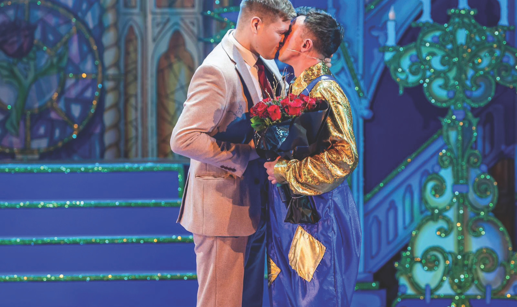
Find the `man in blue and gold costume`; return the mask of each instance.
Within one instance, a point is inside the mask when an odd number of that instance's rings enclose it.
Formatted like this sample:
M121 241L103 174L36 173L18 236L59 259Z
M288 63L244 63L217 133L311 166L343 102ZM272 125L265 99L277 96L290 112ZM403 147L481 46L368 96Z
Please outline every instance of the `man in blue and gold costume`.
M351 107L347 98L323 60L336 52L343 38L343 29L334 18L325 12L309 8L299 8L298 17L293 21L291 33L286 39L279 53L279 60L292 66L296 77L289 90L294 95L310 92L310 97L325 100L329 103L331 110L326 122L330 133L329 141L330 145L322 153L300 160L279 160L265 164L271 184L287 184L293 193L311 197L321 218L316 224L293 224L284 222L287 210L276 188L271 185L269 199L268 252L269 291L272 306L350 306L358 272L361 238L360 222L356 206L346 179L354 170L359 162L353 127Z

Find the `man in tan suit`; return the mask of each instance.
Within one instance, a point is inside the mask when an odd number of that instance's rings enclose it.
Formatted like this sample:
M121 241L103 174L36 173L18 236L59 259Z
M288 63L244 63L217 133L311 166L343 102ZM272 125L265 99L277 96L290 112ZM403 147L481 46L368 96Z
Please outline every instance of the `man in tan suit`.
M249 110L254 104L271 95L279 95L285 88L284 82L273 59L296 14L292 4L287 0L243 0L236 30L230 30L197 70L192 79L183 111L172 133L171 147L174 152L192 159L178 222L194 235L198 281L199 285L197 306L207 307L262 306L265 254L265 204L267 197L267 175L263 166L264 161L258 158L252 141L253 131L251 127Z

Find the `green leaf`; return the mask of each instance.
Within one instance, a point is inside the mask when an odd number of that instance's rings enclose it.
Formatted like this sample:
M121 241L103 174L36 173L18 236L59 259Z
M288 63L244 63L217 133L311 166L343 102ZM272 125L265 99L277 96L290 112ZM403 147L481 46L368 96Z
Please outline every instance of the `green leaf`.
M260 131L266 128L265 121L262 119L256 116L256 117L251 118L251 125L254 130L259 131Z

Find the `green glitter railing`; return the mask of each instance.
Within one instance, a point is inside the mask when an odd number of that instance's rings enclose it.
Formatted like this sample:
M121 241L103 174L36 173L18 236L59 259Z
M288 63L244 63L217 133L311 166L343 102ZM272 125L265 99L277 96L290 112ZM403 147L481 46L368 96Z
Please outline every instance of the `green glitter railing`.
M7 164L0 167L0 173L13 173L11 174L20 173L92 173L123 172L140 172L163 171L175 171L183 175L183 164L172 163L146 163L142 164L136 163L118 163L108 164L96 163L94 164L72 164L68 165L58 164L54 165L50 164L43 165L39 164L32 165L30 164Z
M6 275L0 276L0 282L80 282L109 281L159 281L182 280L197 280L197 273L166 273L144 274L136 274L128 273L126 274L78 274L72 275L58 274L36 275ZM357 283L355 289L356 290L377 290L379 286L377 282L371 283ZM264 278L267 279L267 274Z
M11 245L32 245L30 246L39 245L92 245L115 244L159 244L182 243L193 243L193 235L174 235L172 236L122 236L110 237L106 236L86 237L65 237L33 238L0 238L0 246Z
M369 193L365 197L365 203L372 199L379 191L388 185L390 181L391 181L398 175L405 170L408 165L412 162L423 152L435 141L442 136L442 131L440 130L435 134L425 143L416 151L411 155L391 173L378 185Z
M74 282L81 281L85 282L96 281L141 281L152 280L156 281L179 280L196 280L198 276L194 273L168 273L146 274L133 274L130 273L126 274L86 274L66 275L62 274L56 275L57 274L37 275L8 275L0 276L0 282Z
M176 200L163 201L149 200L127 201L46 201L24 202L0 202L0 209L23 209L58 208L176 208L181 206L181 200Z

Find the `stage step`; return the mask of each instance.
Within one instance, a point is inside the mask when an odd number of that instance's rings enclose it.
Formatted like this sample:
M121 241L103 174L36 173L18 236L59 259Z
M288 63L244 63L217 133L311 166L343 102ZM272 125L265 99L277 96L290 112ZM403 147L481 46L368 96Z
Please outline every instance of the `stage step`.
M10 164L0 167L0 257L0 307L51 307L62 306L129 307L194 307L196 303L197 283L194 247L192 236L176 222L183 192L185 170L188 166L178 163L58 164ZM265 280L264 307L268 307L267 290L267 280Z
M179 211L178 207L137 208L127 207L105 207L103 208L53 208L31 209L0 209L0 237L4 237L81 236L149 235L163 234L161 235L169 235L187 233L181 225L176 223Z
M194 248L194 243L185 243L145 244L138 243L134 244L104 244L72 245L0 246L0 253L2 261L0 261L0 275L46 274L53 272L64 274L68 272L78 272L90 274L92 272L113 272L166 271L186 271L195 272L196 268Z
M0 283L0 292L3 296L0 300L0 307L74 307L78 306L85 307L167 307L194 307L196 304L197 280L145 281L123 281L89 282L6 282Z
M0 307L31 307L35 306L42 307L66 307L70 306L93 307L100 307L104 306L115 307L196 307L197 280L191 279L167 280L167 272L160 274L160 280L153 279L147 280L147 276L157 277L158 273L141 273L140 277L145 280L134 280L135 276L117 275L112 275L111 279L116 278L129 278L127 280L91 281L55 281L35 282L0 282L0 292L2 296ZM269 307L267 288L267 280L264 278L264 286L263 307ZM174 272L183 276L191 276L187 272ZM59 275L51 275L55 280L61 279ZM109 275L105 273L102 278L108 279ZM44 274L41 278L48 276Z
M1 258L0 267L0 306L97 306L101 307L126 306L195 306L197 289L195 256L192 236L176 222L183 192L186 165L179 163L152 163L37 164L8 164L0 167L0 251Z
M458 300L459 296L449 295L434 295L427 301L424 296L412 295L406 295L401 298L394 301L393 307L417 307L424 306L435 307L450 306L454 301L456 306L467 306L464 301ZM505 296L501 296L486 298L484 296L472 295L465 295L460 298L465 298L472 307L488 307L492 306L503 307L513 307L517 306L517 302L514 297L510 298Z
M181 198L184 185L184 165L167 163L121 164L95 164L38 165L34 164L8 164L1 167L0 172L0 185L2 186L1 201L36 201L47 200L51 201L68 200L113 200L120 201L127 200L148 199L163 200Z

